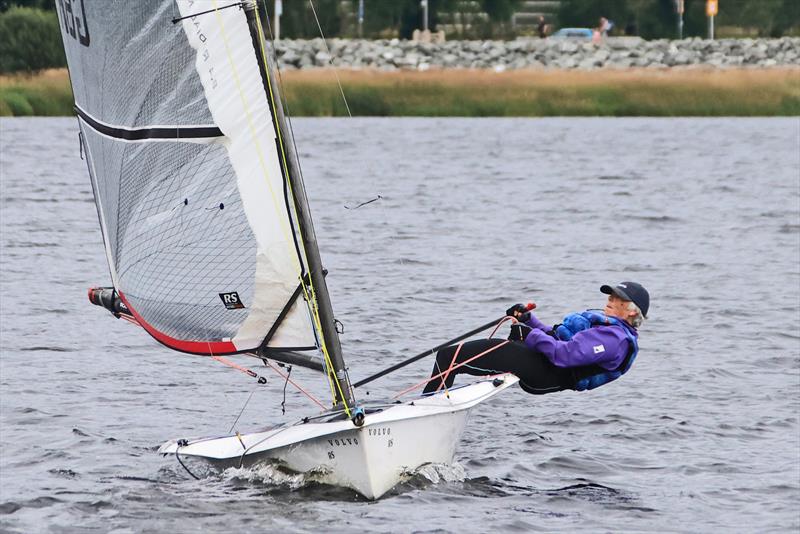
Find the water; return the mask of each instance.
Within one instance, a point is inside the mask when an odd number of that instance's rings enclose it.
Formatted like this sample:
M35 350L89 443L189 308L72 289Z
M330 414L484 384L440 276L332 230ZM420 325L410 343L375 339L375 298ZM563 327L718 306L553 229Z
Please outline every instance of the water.
M295 128L335 309L346 330L342 341L355 380L498 316L514 301L536 300L542 319L555 322L563 313L603 304L598 286L630 278L644 283L652 295L651 317L641 330L641 355L630 373L615 383L589 393L563 392L534 398L515 388L474 412L454 466L427 467L377 502L368 502L351 492L266 468L189 477L172 458L159 457L154 450L166 439L227 432L255 386L252 379L208 360L169 352L137 329L86 303L86 287L109 282L96 216L73 119L1 119L2 174L0 418L0 530L12 532L317 531L572 531L577 527L594 531L798 531L800 516L800 120L790 119L321 119L295 120ZM253 395L236 428L247 430L314 412L301 395L288 391L286 416L280 412L282 381L273 379ZM430 360L368 386L374 395L398 390L425 377ZM324 393L310 373L298 369L292 376ZM380 200L355 210L343 209L379 196Z

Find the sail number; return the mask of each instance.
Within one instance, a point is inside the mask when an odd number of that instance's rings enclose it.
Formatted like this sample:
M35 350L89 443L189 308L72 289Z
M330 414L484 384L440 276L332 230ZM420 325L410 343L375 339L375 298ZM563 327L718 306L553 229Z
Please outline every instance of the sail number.
M86 21L86 14L84 4L84 0L56 0L56 4L60 9L64 26L68 33L81 44L88 47L90 44L90 38L88 28Z

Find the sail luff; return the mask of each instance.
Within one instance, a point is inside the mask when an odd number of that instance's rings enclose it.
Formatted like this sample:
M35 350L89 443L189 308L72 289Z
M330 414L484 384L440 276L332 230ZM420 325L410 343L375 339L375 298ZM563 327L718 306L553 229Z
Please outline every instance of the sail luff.
M307 261L312 291L310 296L316 303L322 336L323 348L330 360L335 382L334 393L335 405L344 404L345 408L354 405L353 392L346 369L323 268L303 181L291 136L283 110L279 87L271 73L275 73L276 68L269 54L265 53L266 45L254 1L245 3L244 7L256 54L258 58L268 97L272 103L278 138L285 158L286 172L292 191L291 196L296 210L303 248Z

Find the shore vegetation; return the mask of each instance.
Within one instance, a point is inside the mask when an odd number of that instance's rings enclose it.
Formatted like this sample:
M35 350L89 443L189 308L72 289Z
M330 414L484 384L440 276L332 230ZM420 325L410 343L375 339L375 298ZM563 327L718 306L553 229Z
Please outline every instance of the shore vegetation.
M659 69L577 71L549 70L523 70L500 72L480 70L395 71L346 70L314 69L283 72L281 76L286 103L292 116L345 116L347 111L336 81L338 74L352 114L360 116L499 116L532 117L557 116L800 116L800 69L673 69ZM45 70L37 75L0 75L0 116L55 116L72 115L72 97L66 69Z

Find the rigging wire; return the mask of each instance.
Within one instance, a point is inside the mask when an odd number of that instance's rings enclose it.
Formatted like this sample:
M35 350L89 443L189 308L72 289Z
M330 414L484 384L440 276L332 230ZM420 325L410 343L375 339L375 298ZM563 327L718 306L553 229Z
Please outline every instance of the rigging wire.
M282 414L285 415L286 411L285 412L286 394L286 390L291 372L292 370L292 366L288 366L286 378L283 389L283 398L281 404L281 406Z
M306 301L310 303L313 320L315 328L322 338L318 340L326 362L329 384L334 402L336 398L335 389L339 392L340 398L346 412L350 418L350 409L330 357L325 341L313 282L309 279L309 283L307 287L305 281L301 276L301 283ZM273 110L277 108L269 75L270 70L267 61L267 56L264 46L265 39L262 32L263 28L257 8L255 12L259 42L264 63L264 67L268 80L269 96L272 102ZM283 136L279 128L276 129L284 166L287 170L286 155L283 146ZM295 194L290 180L288 184L290 193ZM347 369L342 370L347 376ZM300 176L302 180L302 170ZM352 390L348 393L352 395Z
M326 410L325 405L305 390L298 384L289 378L289 376L284 374L274 366L266 358L261 360L267 365L275 372L296 388L323 409L321 410Z
M256 133L252 115L248 105L248 100L245 95L240 82L238 71L232 57L228 38L223 19L219 11L216 7L216 0L212 3L215 7L215 13L233 76L245 113L249 129L254 142L260 165L265 176L271 193L273 202L277 203L277 198L273 189L266 170L264 159ZM335 374L323 337L320 341L321 348L329 368L329 379L332 395L335 400L334 383L339 390L345 409L349 416L349 409L344 394ZM269 97L274 110L276 108L272 85L269 81L269 67L266 63L267 56L264 51L264 41L258 9L255 9L259 42L265 63L264 67L268 78ZM320 333L322 332L321 322L312 283L310 296L301 277L306 297L313 296L315 300L307 300L313 303L313 311L315 326ZM288 168L286 161L286 156L283 146L283 138L279 127L276 131L280 147L280 155L283 160L284 168ZM286 222L281 218L283 232L288 236L289 231L286 227ZM288 185L292 195L294 195L290 181ZM276 213L281 211L276 203ZM301 258L294 257L299 263Z
M327 41L320 24L314 5L313 0L308 0L318 28L329 57L329 64L333 67L333 55L328 45ZM333 71L335 75L339 89L347 111L349 117L352 118L352 114L343 90L337 70L334 67Z
M238 2L218 8L216 8L200 12L181 17L176 17L171 20L172 24L176 24L181 21L185 19L192 18L196 16L204 15L210 13L233 7L238 7L241 9L243 5L243 2ZM174 3L173 5L173 15L174 13Z
M299 156L299 151L296 144L292 120L288 102L285 97L281 103L284 109L284 117L288 125L290 137L294 152L297 156L296 161L299 173L302 179L303 174ZM285 94L281 70L278 66L277 50L275 44L275 40L272 31L271 23L268 11L265 4L264 10L266 17L266 24L270 39L273 44L271 51L276 68L277 80L282 94ZM308 204L307 193L303 191L304 195L303 200Z
M238 422L240 418L253 396L257 388L253 388L247 399L242 407L240 411L228 432L230 434L233 430Z

